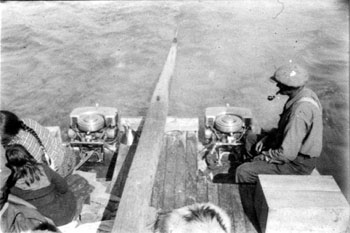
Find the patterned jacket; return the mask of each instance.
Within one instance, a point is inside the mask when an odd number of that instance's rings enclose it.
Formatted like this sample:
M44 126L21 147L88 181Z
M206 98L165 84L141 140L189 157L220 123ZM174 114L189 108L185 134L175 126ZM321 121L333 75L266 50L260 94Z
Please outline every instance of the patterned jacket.
M50 131L46 128L42 126L37 122L31 119L21 119L25 124L34 130L39 137L42 142L53 165L53 169L57 172L62 165L66 148L60 143L60 141L50 134ZM25 147L28 151L38 162L42 162L44 153L39 144L36 138L30 133L21 129L18 134L11 140L10 144L20 144Z

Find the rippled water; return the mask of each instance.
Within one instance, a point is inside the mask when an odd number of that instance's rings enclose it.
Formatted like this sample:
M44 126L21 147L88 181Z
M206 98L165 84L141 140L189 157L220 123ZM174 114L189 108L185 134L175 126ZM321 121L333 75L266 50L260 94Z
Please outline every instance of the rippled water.
M1 59L1 108L11 110L23 117L30 117L46 125L60 125L66 138L69 112L75 107L96 105L117 107L123 116L145 116L149 101L168 52L173 35L177 27L179 44L176 69L171 85L169 116L198 117L202 119L206 107L228 104L251 108L261 127L270 128L276 125L285 100L284 98L268 103L266 96L276 91L274 85L266 81L278 66L291 59L302 64L310 71L312 78L308 85L319 95L324 109L324 148L318 167L321 173L333 175L344 192L349 194L349 31L348 6L346 1L284 1L184 2L127 2L2 2Z

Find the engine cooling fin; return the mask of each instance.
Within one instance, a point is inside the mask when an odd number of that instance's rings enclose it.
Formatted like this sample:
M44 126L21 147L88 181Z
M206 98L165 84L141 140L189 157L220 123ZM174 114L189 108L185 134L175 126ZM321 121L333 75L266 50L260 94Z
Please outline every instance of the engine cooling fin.
M215 122L215 128L220 131L226 133L233 133L237 132L241 130L243 126L243 120L239 116L232 114L225 114L223 115L217 116Z

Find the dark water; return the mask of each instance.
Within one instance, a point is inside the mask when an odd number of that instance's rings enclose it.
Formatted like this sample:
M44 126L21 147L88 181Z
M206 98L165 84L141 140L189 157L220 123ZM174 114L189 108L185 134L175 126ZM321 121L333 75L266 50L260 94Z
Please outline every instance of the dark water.
M308 85L318 94L324 109L324 149L317 166L321 174L332 174L349 199L349 25L348 4L343 1L274 1L167 2L163 1L149 2L2 2L1 57L1 108L12 110L20 116L33 118L45 125L60 125L65 139L69 121L68 116L74 107L96 105L117 107L122 116L146 116L149 101L168 52L173 35L177 27L179 44L176 69L171 85L169 115L183 117L199 117L202 121L205 107L226 105L248 107L253 110L256 119L263 128L270 128L276 125L285 100L281 99L270 102L266 100L266 96L276 91L276 87L267 80L277 67L291 59L302 64L310 71L311 79Z

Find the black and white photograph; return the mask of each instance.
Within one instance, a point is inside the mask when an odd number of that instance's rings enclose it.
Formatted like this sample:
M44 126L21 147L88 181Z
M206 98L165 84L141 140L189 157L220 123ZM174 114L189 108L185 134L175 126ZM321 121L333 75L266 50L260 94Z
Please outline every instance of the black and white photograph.
M112 0L108 1L0 1L0 36L1 40L0 77L0 202L1 232L6 233L302 233L350 233L350 208L349 41L349 0L138 0L132 1Z

